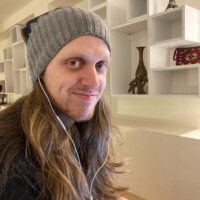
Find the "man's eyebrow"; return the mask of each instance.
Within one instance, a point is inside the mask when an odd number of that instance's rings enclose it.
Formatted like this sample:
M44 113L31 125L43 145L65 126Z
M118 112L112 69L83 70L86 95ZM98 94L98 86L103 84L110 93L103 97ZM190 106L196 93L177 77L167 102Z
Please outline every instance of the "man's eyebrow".
M87 54L77 53L72 53L71 56L68 57L74 58L78 57L76 58L82 58L86 60L88 59L88 58ZM107 61L105 62L110 62L110 56L103 56L102 55L101 60Z

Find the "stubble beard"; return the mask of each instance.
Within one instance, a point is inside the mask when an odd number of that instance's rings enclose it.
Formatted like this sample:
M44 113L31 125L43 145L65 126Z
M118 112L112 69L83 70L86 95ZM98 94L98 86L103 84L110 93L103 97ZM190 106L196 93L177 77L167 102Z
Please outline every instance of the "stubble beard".
M96 104L92 107L90 109L89 107L87 111L86 111L79 109L78 105L76 108L74 105L72 105L68 104L63 111L64 114L66 115L72 120L76 122L88 121L89 120L93 117L96 105Z

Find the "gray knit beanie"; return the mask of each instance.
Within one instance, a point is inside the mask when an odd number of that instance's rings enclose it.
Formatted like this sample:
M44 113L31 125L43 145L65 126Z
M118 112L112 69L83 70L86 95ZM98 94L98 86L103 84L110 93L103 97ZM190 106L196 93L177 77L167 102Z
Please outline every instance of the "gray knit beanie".
M103 20L97 15L87 10L85 10L75 7L62 7L53 10L38 17L32 20L21 26L22 35L27 47L28 58L30 70L31 77L34 85L36 83L37 79L60 50L68 43L72 40L78 37L85 35L92 35L100 37L107 45L109 50L111 51L109 33L105 24Z

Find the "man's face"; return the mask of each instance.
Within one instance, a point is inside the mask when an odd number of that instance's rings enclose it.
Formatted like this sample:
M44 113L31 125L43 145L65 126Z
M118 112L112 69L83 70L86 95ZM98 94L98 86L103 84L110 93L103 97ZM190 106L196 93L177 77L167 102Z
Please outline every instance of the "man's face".
M107 46L103 40L95 36L86 35L77 38L73 40L61 49L47 67L41 77L44 81L46 87L49 93L61 111L73 120L76 121L81 121L90 119L93 115L95 107L106 85L106 76L109 65L110 59L110 52Z

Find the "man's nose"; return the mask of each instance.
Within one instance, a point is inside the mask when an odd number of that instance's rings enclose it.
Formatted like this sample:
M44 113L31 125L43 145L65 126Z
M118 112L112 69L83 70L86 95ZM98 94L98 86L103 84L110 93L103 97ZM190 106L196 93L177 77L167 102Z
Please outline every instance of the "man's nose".
M82 72L83 74L82 75L81 84L84 86L86 86L90 88L98 88L100 84L98 72L96 69L95 65L88 65Z

